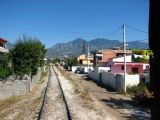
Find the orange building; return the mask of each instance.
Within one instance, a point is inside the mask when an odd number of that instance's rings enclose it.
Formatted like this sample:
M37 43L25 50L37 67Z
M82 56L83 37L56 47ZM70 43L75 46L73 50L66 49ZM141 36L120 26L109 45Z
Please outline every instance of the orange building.
M89 66L93 65L93 57L91 56L88 57L87 55L83 54L81 55L77 58L77 59L81 65L91 65Z

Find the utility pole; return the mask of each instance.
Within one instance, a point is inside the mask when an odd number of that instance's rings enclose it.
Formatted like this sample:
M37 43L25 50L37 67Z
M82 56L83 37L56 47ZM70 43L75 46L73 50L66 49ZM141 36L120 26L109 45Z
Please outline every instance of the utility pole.
M124 61L124 91L126 94L126 34L125 31L126 33L125 28L125 23L123 23L123 47Z
M70 71L72 71L72 59L71 61L72 57L72 54L70 52Z
M89 40L88 42L88 48L87 61L87 71L89 74Z

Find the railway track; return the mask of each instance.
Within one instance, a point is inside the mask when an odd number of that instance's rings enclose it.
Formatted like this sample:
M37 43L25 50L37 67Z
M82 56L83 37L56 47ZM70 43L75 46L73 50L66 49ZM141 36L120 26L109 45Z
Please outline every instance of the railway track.
M39 114L38 119L39 120L59 120L72 120L72 116L66 99L63 89L61 85L61 83L58 76L60 74L56 73L59 71L56 71L54 66L50 65L49 74L48 82L44 92L43 99Z
M98 103L91 100L91 101L86 100L84 97L87 97L87 94L86 94L83 89L82 91L77 93L75 88L75 84L68 79L63 76L55 66L51 66L50 64L50 68L49 77L45 92L41 109L40 110L38 120L111 120L109 115L106 115L105 111L104 111Z

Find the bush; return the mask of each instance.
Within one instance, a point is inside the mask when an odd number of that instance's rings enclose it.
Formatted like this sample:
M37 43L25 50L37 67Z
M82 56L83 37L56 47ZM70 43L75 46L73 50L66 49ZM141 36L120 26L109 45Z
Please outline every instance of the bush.
M133 99L142 105L147 106L151 105L150 104L150 98L152 97L152 93L148 90L148 85L144 83L140 83L138 86L134 86L129 88L127 88L127 93L128 93L134 96Z
M143 93L146 88L147 88L145 84L144 83L140 83L138 86L128 87L127 88L127 93L134 95L137 95Z
M5 79L11 75L12 74L12 70L9 68L4 68L0 67L0 79Z

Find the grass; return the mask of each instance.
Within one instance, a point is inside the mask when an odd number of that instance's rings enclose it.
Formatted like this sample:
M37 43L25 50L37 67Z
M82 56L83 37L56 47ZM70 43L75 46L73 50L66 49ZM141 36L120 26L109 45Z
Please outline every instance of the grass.
M1 110L0 108L1 111L2 109L7 107L10 106L10 105L15 103L22 99L22 96L12 96L8 98L3 100L0 100L0 106Z
M20 110L16 116L15 119L17 120L21 120L25 118L32 119L34 119L35 117L35 120L38 114L34 114L39 112L39 110L37 109L40 103L41 99L41 97L38 97L36 98L32 101L26 102L27 103L23 104L22 105L17 107L17 109L21 109Z
M35 94L35 91L34 90L29 93L29 94L21 96L12 96L6 99L2 100L0 100L0 118L1 120L5 119L5 120L9 118L10 119L21 120L25 119L29 119L33 120L35 118L36 120L37 116L38 112L39 112L40 104L42 99L41 96L34 97L33 94ZM47 73L43 73L43 74L40 81L39 80L39 84L44 82L45 81L44 77L48 74ZM36 88L35 90L37 90Z
M24 97L22 96L12 96L8 98L3 100L0 100L0 118L3 119L3 118L8 116L9 114L13 114L14 113L14 109L11 109L10 106L17 103L19 101ZM1 111L2 111L4 110L6 111L1 113Z
M38 83L41 84L46 81L45 80L44 78L48 75L48 71L44 72L42 72L41 75L41 77Z

